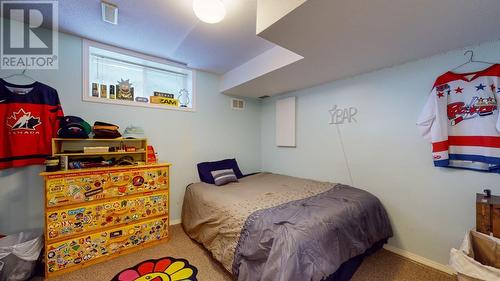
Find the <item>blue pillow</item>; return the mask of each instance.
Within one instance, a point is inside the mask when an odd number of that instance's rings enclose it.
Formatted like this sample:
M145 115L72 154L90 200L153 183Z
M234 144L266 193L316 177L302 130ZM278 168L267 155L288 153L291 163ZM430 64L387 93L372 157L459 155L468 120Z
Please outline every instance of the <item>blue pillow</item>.
M218 161L210 162L206 162L198 163L197 165L200 181L211 184L215 184L214 179L211 173L213 171L228 169L233 169L234 172L237 178L239 179L243 177L243 175L241 172L235 159L226 159Z

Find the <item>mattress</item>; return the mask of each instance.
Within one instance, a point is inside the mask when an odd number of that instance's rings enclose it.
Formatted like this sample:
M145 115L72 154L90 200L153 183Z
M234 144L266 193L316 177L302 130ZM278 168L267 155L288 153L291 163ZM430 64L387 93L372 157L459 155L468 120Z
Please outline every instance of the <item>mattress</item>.
M387 214L379 200L368 192L345 185L311 180L269 173L260 173L243 178L237 183L220 186L203 183L196 183L187 187L185 194L182 215L182 224L187 234L211 252L214 258L239 280L271 280L275 281L306 280L323 280L332 274L345 262L354 257L362 254L376 243L392 236L392 231Z

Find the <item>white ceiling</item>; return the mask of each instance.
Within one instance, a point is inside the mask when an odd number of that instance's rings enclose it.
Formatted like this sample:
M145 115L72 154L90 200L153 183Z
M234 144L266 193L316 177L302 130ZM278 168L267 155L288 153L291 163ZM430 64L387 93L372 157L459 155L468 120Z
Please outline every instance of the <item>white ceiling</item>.
M223 93L240 96L257 97L265 95L274 95L348 77L430 56L450 50L500 38L500 0L285 0L223 0L227 8L226 18L218 24L206 24L196 18L191 8L192 0L109 0L119 6L119 24L115 26L101 21L100 0L59 0L60 30L97 41L184 63L195 68L223 74L221 86Z
M224 91L224 93L242 96L256 97L264 95L273 95L372 71L456 49L500 38L500 0L494 0L318 0L308 0L259 33L260 36L300 55L305 58L257 77L253 74L248 81Z
M107 24L101 20L101 5L99 0L59 0L59 27L61 31L81 36L93 40L188 64L191 67L218 73L224 73L240 65L274 46L275 45L255 35L256 21L256 0L223 0L227 8L226 18L222 22L215 24L207 24L198 20L192 10L192 0L112 0L108 2L118 5L119 9L118 25Z

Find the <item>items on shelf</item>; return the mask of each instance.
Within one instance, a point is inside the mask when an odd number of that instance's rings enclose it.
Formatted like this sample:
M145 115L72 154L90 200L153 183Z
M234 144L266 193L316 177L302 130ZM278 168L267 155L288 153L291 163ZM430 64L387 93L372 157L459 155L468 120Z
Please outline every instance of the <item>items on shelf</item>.
M100 97L103 98L107 98L107 85L103 84L101 84L101 88Z
M122 138L114 139L79 139L73 138L69 139L61 138L54 138L52 142L53 151L52 156L61 158L60 163L51 170L58 169L66 170L116 166L125 165L141 165L146 163L148 158L147 139L143 138L134 138L126 139Z
M125 152L126 150L126 145L122 142L120 142L119 146L115 146L110 148L110 152Z
M116 99L115 89L115 85L110 85L109 88L109 98L112 99Z
M97 83L92 83L92 96L95 97L99 97L99 84Z
M93 128L94 138L99 139L112 139L121 137L121 135L119 131L118 132L119 126L112 124L99 121L95 121Z
M58 171L60 167L60 159L57 157L49 157L45 160L46 172L51 172Z
M154 92L154 96L150 96L150 102L154 104L161 104L169 106L178 107L186 107L189 105L190 101L189 92L185 89L180 89L179 93L177 98L175 98L173 94L166 93L160 92Z
M179 94L178 99L180 103L180 107L187 107L190 101L189 94L189 92L185 89L181 89L179 92Z
M89 147L84 147L83 153L102 153L109 152L110 148L106 146L98 146L96 147L93 146Z
M127 100L134 101L134 88L130 82L130 80L125 80L121 79L121 81L117 81L118 84L115 85L113 84L100 83L94 82L91 84L92 88L92 94L91 92L92 97L98 97L106 99L106 98L113 99ZM148 102L146 97L142 99L146 99L146 101L142 100L135 100L142 102ZM109 88L109 96L108 93L108 86Z
M68 170L69 168L69 157L67 155L64 155L60 156L60 169L63 170Z
M91 131L91 127L86 121L79 117L75 116L66 116L61 119L59 126L59 130L57 131L57 135L62 138L78 138L87 139Z
M127 127L126 127L123 134L123 138L132 139L136 139L145 138L145 134L144 131L141 127L137 126L129 126Z
M154 91L153 95L159 97L164 97L168 98L173 99L175 98L174 94L164 92Z
M147 103L149 102L148 98L144 97L136 97L135 100L137 102Z
M108 167L113 166L114 160L114 158L107 160L106 160L102 157L93 157L89 158L81 158L77 160L73 161L69 161L68 166L69 169L84 169L102 167Z
M179 100L171 98L164 97L158 96L150 96L150 102L153 104L160 104L169 106L178 107L179 105Z
M124 156L122 157L116 161L116 165L119 166L134 165L135 163L133 157L129 156Z
M147 162L148 164L152 164L157 163L157 157L153 146L152 145L148 145L147 148Z
M125 80L121 79L122 80L118 81L116 97L117 99L134 101L134 87L132 87L132 83L130 83L130 79Z
M158 104L175 107L187 107L190 102L190 97L189 92L185 89L180 90L177 99L173 93L157 91L153 91L153 96L147 97L138 96L134 98L134 89L129 79L125 80L121 79L117 85L109 84L111 85L94 82L92 84L92 97L96 97L113 99L126 100L142 103ZM109 92L107 91L109 86Z

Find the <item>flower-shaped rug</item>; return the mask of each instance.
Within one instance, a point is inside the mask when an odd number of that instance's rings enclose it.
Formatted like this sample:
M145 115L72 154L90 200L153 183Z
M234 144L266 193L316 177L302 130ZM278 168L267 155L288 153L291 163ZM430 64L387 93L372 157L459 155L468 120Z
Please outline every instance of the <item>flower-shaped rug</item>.
M135 266L123 270L114 277L111 281L186 281L197 281L196 274L197 276L197 268L189 264L188 260L182 259L178 259L170 257L166 257L160 259L143 261Z

